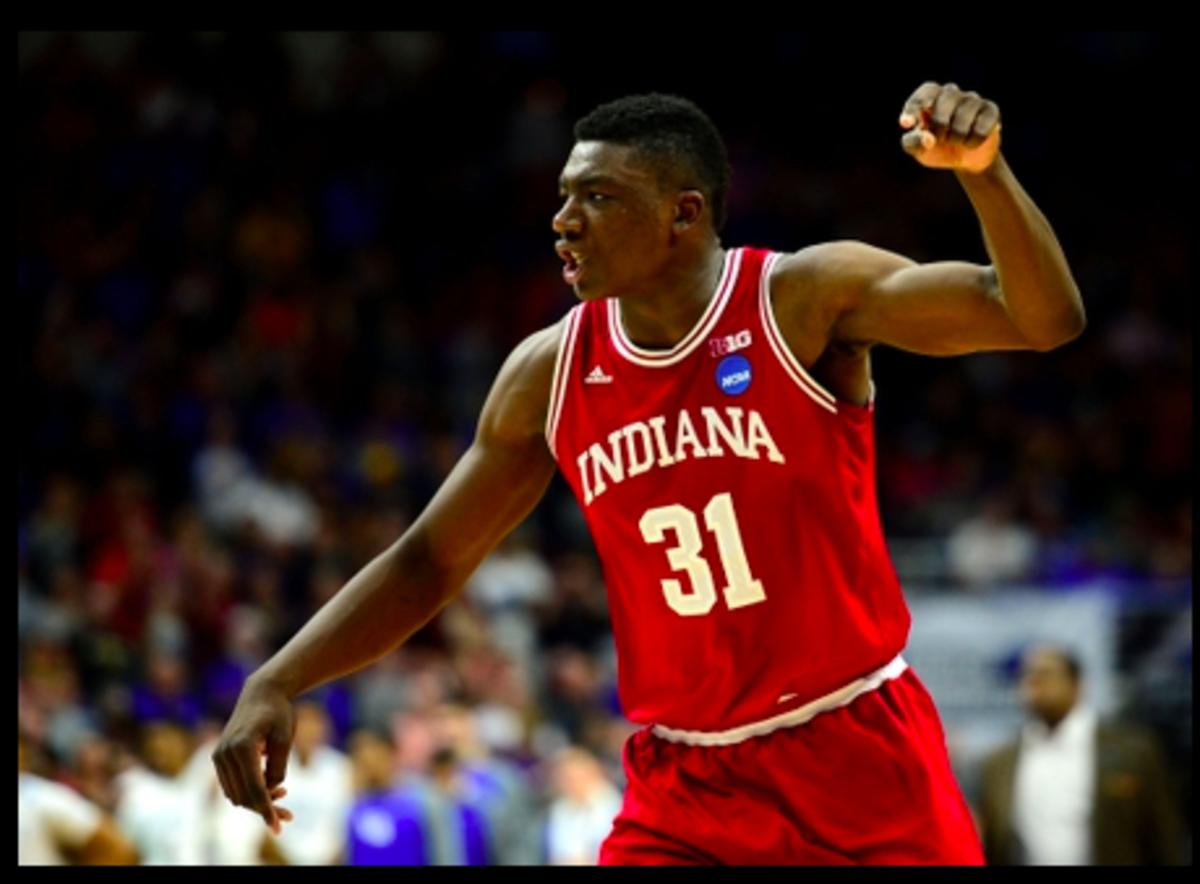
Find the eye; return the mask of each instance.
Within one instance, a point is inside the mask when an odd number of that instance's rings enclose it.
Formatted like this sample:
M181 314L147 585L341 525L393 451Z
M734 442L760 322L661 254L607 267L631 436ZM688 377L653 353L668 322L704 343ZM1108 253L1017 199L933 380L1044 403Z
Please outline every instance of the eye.
M590 191L588 194L588 200L591 202L602 202L611 198L606 194L594 191Z

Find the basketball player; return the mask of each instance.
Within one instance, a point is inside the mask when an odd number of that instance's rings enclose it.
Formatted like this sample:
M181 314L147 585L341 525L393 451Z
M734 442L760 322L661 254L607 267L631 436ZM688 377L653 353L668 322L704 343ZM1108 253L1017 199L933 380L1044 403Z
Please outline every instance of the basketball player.
M911 94L900 115L901 146L924 166L953 171L975 208L992 264L925 263L854 241L816 244L791 254L721 245L729 171L723 142L708 118L688 101L656 95L620 99L582 118L560 181L562 205L553 220L565 281L582 301L554 326L531 335L508 356L486 401L473 443L411 529L361 571L248 681L214 757L227 797L260 813L276 830L291 814L279 804L297 693L367 665L406 639L451 600L490 549L532 510L558 467L578 497L606 572L624 712L643 727L625 747L628 790L599 858L602 863L980 863L979 841L949 765L941 727L930 697L902 657L910 617L886 550L876 505L870 349L875 343L938 356L1002 349L1049 350L1075 338L1085 325L1081 298L1053 232L999 153L998 105L952 84L927 82Z

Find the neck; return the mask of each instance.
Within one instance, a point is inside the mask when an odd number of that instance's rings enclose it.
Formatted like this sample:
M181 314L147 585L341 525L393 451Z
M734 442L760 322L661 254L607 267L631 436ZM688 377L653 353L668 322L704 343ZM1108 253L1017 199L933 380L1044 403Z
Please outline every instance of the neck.
M622 323L626 334L633 343L646 348L668 348L679 342L695 325L713 297L721 274L725 253L715 235L712 240L699 249L693 256L683 256L672 264L672 269L663 279L654 281L652 293L626 297L619 298Z
M1059 713L1051 715L1047 714L1040 715L1040 719L1049 731L1053 732L1059 727L1068 715L1073 711L1074 707L1072 707Z

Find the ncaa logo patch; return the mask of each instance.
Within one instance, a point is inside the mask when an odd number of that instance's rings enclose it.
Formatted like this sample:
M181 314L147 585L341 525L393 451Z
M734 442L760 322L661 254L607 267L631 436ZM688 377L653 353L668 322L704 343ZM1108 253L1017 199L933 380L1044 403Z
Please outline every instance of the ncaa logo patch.
M717 367L715 377L718 388L725 394L733 396L740 395L749 387L751 380L751 366L747 359L740 355L730 355L721 360Z

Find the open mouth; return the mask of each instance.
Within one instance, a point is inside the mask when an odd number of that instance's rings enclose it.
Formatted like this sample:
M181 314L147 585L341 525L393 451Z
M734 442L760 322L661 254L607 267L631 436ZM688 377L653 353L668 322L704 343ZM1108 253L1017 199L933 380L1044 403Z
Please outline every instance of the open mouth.
M560 256L564 259L563 276L564 281L569 285L574 285L580 278L582 262L572 253L563 251Z

